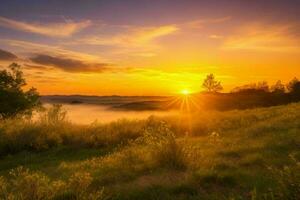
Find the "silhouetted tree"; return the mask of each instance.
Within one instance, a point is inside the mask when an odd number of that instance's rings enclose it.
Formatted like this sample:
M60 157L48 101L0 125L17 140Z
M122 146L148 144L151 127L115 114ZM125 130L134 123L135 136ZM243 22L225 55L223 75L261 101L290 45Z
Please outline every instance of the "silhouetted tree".
M261 82L258 82L256 86L256 90L260 91L269 92L270 91L268 83L265 81Z
M248 84L234 88L231 92L231 93L235 93L252 94L262 94L270 92L270 89L268 83L265 81L261 82L259 82L256 84L257 83Z
M204 87L205 88L207 92L218 92L224 89L222 88L224 87L222 87L220 82L215 80L215 78L213 74L208 74L202 85L202 87Z
M271 85L271 90L272 92L277 94L281 94L285 92L285 85L283 84L282 83L279 79L272 87Z
M299 94L300 96L300 81L296 78L294 78L294 79L290 81L287 85L287 88L290 93L295 94Z
M39 96L35 88L32 88L26 91L22 89L26 84L22 71L20 69L20 65L16 64L15 62L8 66L9 70L1 70L0 73L0 118L5 118L12 117L18 114L30 114L33 108L40 105Z
M256 91L256 83L251 83L253 84L248 84L236 87L231 90L231 93L250 93L254 91Z

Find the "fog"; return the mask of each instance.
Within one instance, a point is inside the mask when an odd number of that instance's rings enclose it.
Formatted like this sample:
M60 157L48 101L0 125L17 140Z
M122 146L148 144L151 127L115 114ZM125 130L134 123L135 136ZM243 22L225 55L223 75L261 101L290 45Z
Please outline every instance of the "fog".
M152 115L159 116L173 115L176 114L176 111L124 111L112 110L107 107L99 105L79 104L74 105L70 104L61 104L63 105L63 109L67 111L67 119L75 123L82 124L88 124L96 121L101 123L105 123L118 120L119 119L143 119L147 118ZM45 106L48 108L49 104Z

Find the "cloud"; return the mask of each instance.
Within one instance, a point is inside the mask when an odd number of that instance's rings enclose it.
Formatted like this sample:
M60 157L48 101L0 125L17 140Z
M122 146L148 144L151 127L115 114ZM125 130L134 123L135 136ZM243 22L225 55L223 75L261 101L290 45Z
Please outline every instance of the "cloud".
M172 34L177 31L178 31L178 27L174 25L168 25L164 26L156 27L151 27L141 28L134 30L132 35L128 38L127 38L130 43L130 41L135 42L140 44L144 44L149 42L160 37Z
M101 36L94 37L92 36L81 40L82 42L86 42L87 44L102 45L122 45L126 46L131 45L143 45L161 37L173 34L178 31L182 29L199 27L204 25L211 24L216 24L225 22L231 20L231 16L227 16L219 18L203 19L199 19L190 21L183 23L162 25L160 26L140 26L118 25L105 25L108 27L117 27L121 28L126 29L126 31L109 37L104 37L106 36L100 37Z
M131 56L146 57L152 57L157 55L158 51L163 48L163 43L162 38L167 38L170 36L178 33L191 31L193 29L213 24L217 24L225 22L231 19L230 15L225 17L206 19L199 19L182 23L167 24L155 26L141 26L119 25L109 25L105 24L106 30L112 30L113 34L110 32L96 35L92 35L71 42L66 45L77 45L81 44L110 46L116 49L112 49L113 55L120 55L122 54ZM116 34L116 29L118 31Z
M210 35L209 38L212 39L222 39L223 37L224 36L220 35L212 34L214 35Z
M49 67L41 65L37 65L29 64L25 63L24 66L28 69L41 70L45 71L46 69L46 71L53 70L53 68L51 67Z
M83 43L93 45L109 45L125 47L145 47L153 46L153 43L156 39L173 34L181 30L184 30L190 28L198 28L208 24L216 24L225 22L231 19L230 15L222 18L202 19L194 20L179 24L170 24L166 25L145 27L129 26L119 26L119 27L127 30L112 36L90 36L80 40L79 43ZM108 26L110 25L105 25Z
M41 65L52 66L67 72L75 72L73 73L80 72L102 72L109 69L108 67L112 65L105 63L88 63L81 60L78 60L70 58L56 57L48 55L41 54L37 54L29 59L33 62Z
M103 37L89 37L81 40L81 42L92 45L113 45L127 47L135 47L148 45L153 41L158 38L172 34L178 31L178 27L175 25L164 25L166 26L148 27L126 27L127 31L114 35L115 36Z
M190 21L183 24L181 25L188 28L202 28L206 25L215 24L223 23L232 19L232 17L230 16L227 16L219 18L203 19L199 19Z
M17 56L10 52L3 50L0 49L0 60L10 61L11 60L16 60L17 58Z
M25 56L28 59L24 59L27 68L36 69L41 69L48 70L59 69L68 72L78 73L79 72L98 72L96 73L105 72L109 72L118 71L118 68L114 67L110 62L108 62L104 59L94 55L73 51L62 48L58 46L54 46L29 42L16 40L1 40L11 46L16 47L19 49L24 49L26 53Z
M282 24L272 25L261 23L251 23L247 25L240 28L233 34L227 38L226 38L224 42L223 49L232 50L243 50L266 51L291 52L295 52L300 51L300 35L297 34L299 27L297 24Z
M87 20L79 22L74 22L70 21L62 23L51 23L47 24L33 23L28 23L14 20L2 17L0 17L0 26L9 28L26 32L34 33L47 36L56 37L65 37L70 36L75 33L91 25L91 21Z
M99 56L88 54L80 52L68 50L63 48L59 46L48 45L46 44L42 44L30 42L19 40L0 40L10 46L25 50L26 52L30 52L34 54L40 54L51 55L55 57L66 57L75 59L80 60L84 60L87 62L96 62L99 60L103 60L105 59L99 57Z
M122 29L117 33L111 35L93 36L95 35L90 36L80 39L72 44L70 45L78 45L83 44L104 46L108 46L112 48L109 54L113 56L120 55L124 55L142 57L152 57L156 55L158 51L161 47L158 40L169 35L176 33L179 29L176 25L163 25L165 26L143 27L129 26L125 26L119 27Z

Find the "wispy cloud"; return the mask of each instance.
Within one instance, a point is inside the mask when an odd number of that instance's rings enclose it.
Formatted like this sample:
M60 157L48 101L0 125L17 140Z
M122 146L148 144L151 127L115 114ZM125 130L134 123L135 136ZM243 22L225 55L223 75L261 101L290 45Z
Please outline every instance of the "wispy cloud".
M19 50L22 50L28 53L38 54L42 54L51 55L57 57L66 57L75 59L80 60L85 60L88 62L95 62L99 60L103 60L103 58L99 57L100 56L70 50L64 48L59 46L51 45L36 43L20 40L0 40L0 42L2 42L10 46L14 47L18 47Z
M212 39L221 39L224 37L221 35L211 34L213 35L209 35L209 38Z
M36 69L36 68L43 69L49 69L53 68L61 70L68 72L77 73L88 73L93 72L98 73L106 71L112 71L116 69L111 69L113 65L107 62L103 59L97 56L78 52L67 50L62 48L58 46L53 46L42 44L33 43L24 41L12 40L2 40L11 46L16 47L23 50L27 53L22 57L26 57L23 60L27 68ZM38 63L38 66L34 65Z
M111 64L103 63L88 63L84 61L70 58L56 57L48 55L40 54L39 54L30 58L31 61L35 63L48 66L52 66L68 72L102 72L106 70L107 70L110 65Z
M109 46L113 48L110 51L110 55L116 56L117 55L124 55L142 57L151 57L156 55L161 46L158 40L162 38L176 33L180 29L175 25L164 25L162 26L141 27L135 26L123 26L118 28L122 29L119 32L112 34L97 35L95 34L82 38L74 42L71 42L71 45L77 45L84 44L102 46Z
M154 40L164 36L169 35L175 33L178 29L179 28L175 25L163 25L165 26L149 27L126 27L127 31L117 34L116 35L107 37L107 36L102 37L96 36L88 37L81 40L81 42L88 44L95 45L115 45L127 47L130 46L130 47L134 46L143 46L148 44Z
M204 19L200 19L192 20L181 25L183 26L191 28L203 28L205 26L213 24L217 24L226 22L232 19L232 17L230 16L226 16L224 17L216 18Z
M162 39L167 38L176 34L180 37L179 34L187 32L194 31L193 29L200 28L211 25L216 24L223 23L231 19L230 15L220 18L200 19L188 21L183 23L179 23L167 24L155 26L141 26L119 25L111 25L105 24L106 29L112 29L119 28L118 32L111 33L93 34L69 43L69 45L77 45L81 44L110 46L115 48L111 50L114 55L118 55L122 54L131 56L146 57L151 57L157 55L158 53L164 46ZM217 39L218 35L213 39Z
M40 65L29 64L25 63L24 66L25 68L30 69L37 70L41 70L41 71L37 71L36 73L43 73L45 72L40 72L43 71L49 71L54 69L55 68L51 67Z
M0 49L0 60L9 61L17 59L17 56L10 52L3 50Z
M240 50L245 50L266 51L270 51L291 52L300 51L300 36L297 32L297 28L299 31L299 25L293 24L284 24L270 25L263 23L251 23L247 25L240 28L234 33L229 37L225 39L223 49Z
M91 25L91 21L87 20L78 22L73 22L69 20L69 21L61 23L50 23L46 24L36 23L30 23L19 21L14 20L3 17L0 17L0 26L9 28L26 32L34 33L47 36L56 37L65 37L70 36L75 33Z
M125 25L118 25L126 30L116 34L112 36L90 36L80 40L80 42L93 45L114 45L128 47L146 46L152 44L155 40L165 36L171 35L179 31L184 30L188 28L196 28L202 27L209 24L216 24L225 22L231 19L230 15L222 18L202 19L194 20L183 23L175 24L177 23L158 26L142 27L133 26ZM112 25L105 25L109 27ZM117 26L112 26L115 27Z

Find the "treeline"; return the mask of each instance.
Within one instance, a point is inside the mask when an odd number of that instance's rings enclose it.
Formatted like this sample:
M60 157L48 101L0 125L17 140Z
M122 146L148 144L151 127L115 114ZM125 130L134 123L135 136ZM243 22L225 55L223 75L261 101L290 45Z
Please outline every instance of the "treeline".
M267 82L266 81L250 84L245 85L234 88L231 92L232 93L274 93L278 94L289 93L296 95L300 95L300 81L296 78L295 78L289 82L289 83L285 85L279 80L273 85L269 86Z
M300 101L300 82L296 77L287 84L285 86L281 81L277 81L275 84L270 86L267 82L262 82L244 85L239 87L234 88L231 92L227 93L211 93L207 92L202 94L202 100L206 108L221 110L242 109L254 108L259 107L266 107L286 104Z

